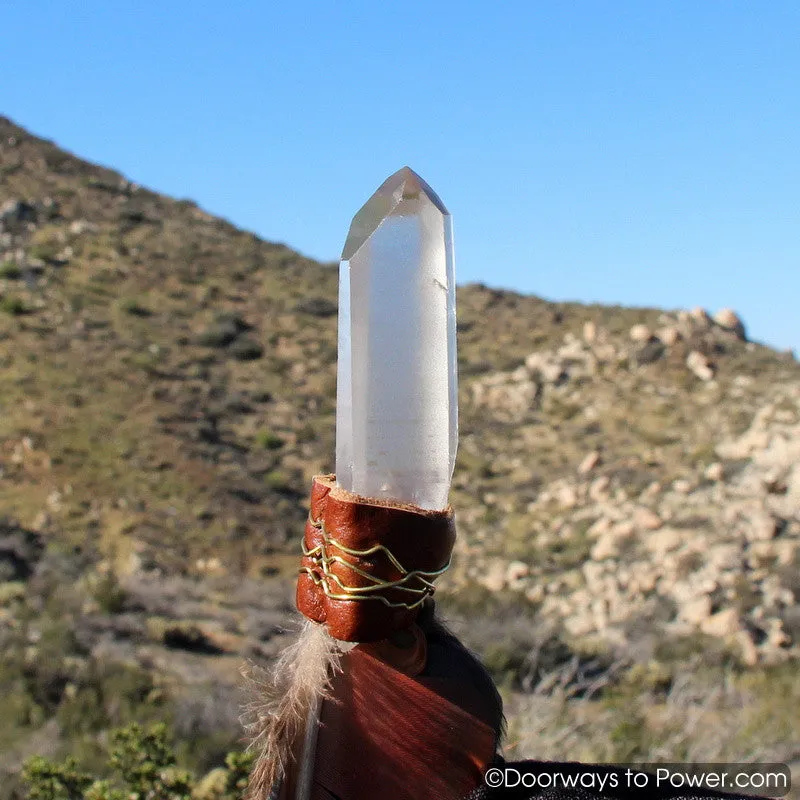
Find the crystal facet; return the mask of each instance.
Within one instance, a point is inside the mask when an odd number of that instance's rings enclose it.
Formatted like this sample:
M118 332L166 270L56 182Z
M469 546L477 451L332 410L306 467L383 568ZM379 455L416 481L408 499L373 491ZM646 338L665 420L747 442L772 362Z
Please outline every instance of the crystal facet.
M387 179L354 217L343 251L340 268L336 475L339 486L363 496L392 499L434 510L446 507L457 447L457 383L455 290L451 216L433 190L410 168L404 167Z

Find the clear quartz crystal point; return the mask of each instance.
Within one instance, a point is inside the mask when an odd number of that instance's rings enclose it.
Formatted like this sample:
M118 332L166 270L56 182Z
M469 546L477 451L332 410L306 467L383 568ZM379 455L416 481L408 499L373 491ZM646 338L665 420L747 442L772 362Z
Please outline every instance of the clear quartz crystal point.
M336 473L339 486L363 496L392 499L432 510L446 508L457 446L457 373L454 263L450 214L427 183L406 166L388 178L353 218L340 263Z

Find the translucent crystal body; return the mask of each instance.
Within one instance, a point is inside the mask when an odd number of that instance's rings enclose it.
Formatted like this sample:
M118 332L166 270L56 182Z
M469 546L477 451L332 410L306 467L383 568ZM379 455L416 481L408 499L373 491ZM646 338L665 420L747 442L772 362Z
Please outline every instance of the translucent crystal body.
M457 379L454 263L450 214L431 188L406 166L386 180L353 219L340 264L336 475L340 486L363 496L400 500L431 510L446 507L457 447Z

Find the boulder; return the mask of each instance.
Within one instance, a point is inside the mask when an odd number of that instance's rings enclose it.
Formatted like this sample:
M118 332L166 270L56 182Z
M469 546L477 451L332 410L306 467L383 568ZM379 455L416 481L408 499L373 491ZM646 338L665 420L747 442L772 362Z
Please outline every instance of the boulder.
M674 326L665 326L657 331L656 336L665 346L670 347L675 345L680 340L681 336L679 329Z
M720 481L724 479L724 468L722 464L718 462L715 462L708 465L704 471L704 476L707 480L714 481Z
M526 583L525 579L529 576L530 570L529 566L521 561L516 560L509 563L506 572L505 580L510 589L519 590L525 588Z
M661 527L663 523L661 517L653 511L644 507L640 507L634 512L632 520L634 526L639 529L650 531L654 531Z
M629 334L631 341L638 343L647 343L652 337L652 333L649 327L643 324L638 324L631 327Z
M737 313L733 310L729 308L723 308L714 315L713 320L721 328L734 334L739 340L746 341L746 334L743 322Z
M703 632L710 636L725 637L736 634L740 629L740 621L738 612L733 608L728 608L715 613L700 623L700 627Z
M695 350L688 354L686 361L686 366L695 376L704 381L709 381L713 379L715 372L712 362L702 353Z
M706 329L710 328L712 324L712 319L704 308L700 307L694 307L688 314L689 320L696 328Z
M711 616L711 601L708 596L705 595L691 599L680 608L680 617L684 620L699 627L707 623Z
M595 450L586 455L578 467L578 474L585 475L589 473L599 465L601 461L601 456L599 452Z

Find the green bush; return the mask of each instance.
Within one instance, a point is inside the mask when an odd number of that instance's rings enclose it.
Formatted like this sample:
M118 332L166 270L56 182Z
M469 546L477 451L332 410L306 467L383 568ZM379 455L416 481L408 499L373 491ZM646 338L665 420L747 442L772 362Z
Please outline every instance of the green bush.
M189 800L192 796L222 800L239 800L243 797L253 759L249 754L228 753L224 768L218 768L199 780L189 772L178 767L175 752L164 724L158 724L145 729L136 723L113 732L108 760L108 775L96 776L82 770L73 758L57 763L38 756L27 761L22 772L29 800Z
M11 295L7 295L0 298L0 309L6 313L16 316L26 313L27 309L23 300L17 296Z
M8 260L0 264L0 278L17 279L21 277L21 271L18 265L14 261Z
M264 352L263 346L255 339L251 337L244 336L233 341L229 346L229 352L237 359L242 361L255 360L261 358Z
M264 476L264 480L267 486L272 489L278 491L285 490L291 486L291 482L289 476L284 472L279 469L273 469Z
M34 258L40 259L44 261L55 261L59 248L58 242L46 241L32 245L29 250L29 255Z
M147 317L151 315L152 311L141 303L141 302L134 298L122 298L119 304L120 310L129 315L140 317Z
M262 429L257 432L255 436L255 442L258 447L269 450L276 450L281 448L284 444L284 440L279 436L267 429Z
M90 592L102 611L109 614L117 614L122 612L127 598L127 594L120 584L116 576L112 571L104 574L95 574L89 582L89 587Z

